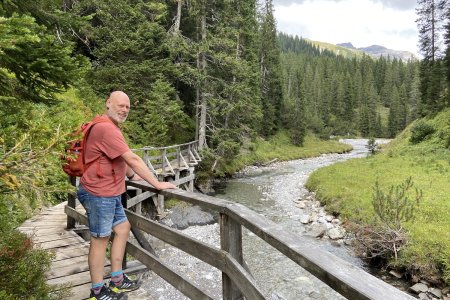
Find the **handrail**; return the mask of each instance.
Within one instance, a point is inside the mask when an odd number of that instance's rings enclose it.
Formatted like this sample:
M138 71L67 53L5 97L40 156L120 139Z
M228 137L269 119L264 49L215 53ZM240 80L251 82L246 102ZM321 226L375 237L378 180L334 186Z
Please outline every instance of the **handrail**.
M148 146L144 146L143 148L132 149L133 151L138 150L156 150L173 149L179 147L181 147L198 144L198 140L197 140L186 143L175 145L159 147Z
M145 182L137 182L133 181L126 184L143 190L161 194L167 197L173 198L216 211L228 217L233 223L246 228L312 274L339 293L349 299L416 299L357 267L330 253L316 247L312 247L300 236L285 230L281 226L262 216L243 205L210 196L179 190L168 190L158 191ZM228 276L241 291L241 282L236 282L236 277ZM223 243L223 225L221 221L221 239ZM176 233L176 237L180 237L182 233ZM236 262L236 252L233 257ZM199 258L211 264L202 257ZM176 248L183 245L176 244ZM188 249L182 249L189 253ZM136 223L142 224L142 221Z
M131 150L135 152L143 152L142 158L151 171L157 176L161 175L162 177L179 175L179 171L190 169L190 167L198 164L202 160L197 151L198 145L198 141L196 140L191 142L182 144L162 147L150 147L148 146L141 148Z

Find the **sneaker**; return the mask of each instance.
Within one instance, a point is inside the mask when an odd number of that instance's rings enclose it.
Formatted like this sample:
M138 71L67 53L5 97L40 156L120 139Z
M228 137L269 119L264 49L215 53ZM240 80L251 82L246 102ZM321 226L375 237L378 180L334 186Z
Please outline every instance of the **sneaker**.
M117 286L111 281L110 280L109 287L112 291L117 293L128 292L133 291L137 289L141 286L141 282L140 284L139 280L133 280L129 278L126 274L123 274L123 278L124 277L122 282L121 285Z
M91 290L89 300L127 300L128 298L127 294L119 293L113 291L105 285L104 285L101 290L99 294L95 295L92 289Z

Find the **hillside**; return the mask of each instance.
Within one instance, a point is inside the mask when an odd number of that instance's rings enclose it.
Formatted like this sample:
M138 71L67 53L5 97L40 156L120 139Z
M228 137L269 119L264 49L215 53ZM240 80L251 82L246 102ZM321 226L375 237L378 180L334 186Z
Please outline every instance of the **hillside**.
M345 220L366 226L375 224L378 219L373 207L373 197L374 189L377 182L380 189L386 193L390 188L397 188L409 178L413 181L414 187L422 191L422 196L414 210L414 219L402 220L401 224L406 234L406 243L401 245L397 258L393 255L385 257L387 266L391 268L404 271L407 278L423 278L436 284L450 284L450 159L450 108L433 117L417 120L409 126L400 134L379 154L366 158L353 160L320 169L311 175L307 184L307 188L316 192L319 199L332 212L340 215ZM413 191L410 199L414 199Z
M360 47L358 48L354 47L352 43L346 42L348 43L341 43L336 45L339 46L354 50L361 51L376 57L380 57L381 56L400 59L404 61L406 61L410 59L418 59L414 54L408 51L395 50L389 49L383 46L377 45L373 45L366 47Z
M305 38L304 40L319 48L321 51L326 50L330 51L337 54L337 55L341 55L346 58L351 58L356 57L358 58L363 56L364 52L357 49L353 49L325 42L316 41L308 39Z
M413 53L406 51L402 51L389 49L383 46L377 45L373 45L368 47L364 47L356 48L350 43L333 44L325 42L311 40L306 38L305 40L316 46L321 50L328 50L332 52L347 58L361 57L365 54L375 57L379 57L381 56L400 59L406 61L411 58L418 59Z

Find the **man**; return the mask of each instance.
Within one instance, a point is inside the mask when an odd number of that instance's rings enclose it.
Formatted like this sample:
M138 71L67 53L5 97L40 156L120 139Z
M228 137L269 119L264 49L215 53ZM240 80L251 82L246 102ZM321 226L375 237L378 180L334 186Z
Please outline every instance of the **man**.
M142 159L129 149L120 130L119 125L125 121L130 111L130 100L124 92L116 91L111 93L106 102L106 111L104 115L97 118L104 118L103 122L96 123L91 129L84 148L85 154L85 170L81 179L77 195L79 200L86 210L89 222L89 227L91 235L88 261L92 284L90 300L100 299L104 300L127 299L123 293L139 288L139 283L127 277L122 270L122 262L131 226L126 217L121 201L121 196L125 191L125 175L130 180L145 180L158 190L176 188L173 184L166 182L160 182L155 178ZM112 230L115 234L111 247L111 278L109 288L103 283L104 262L108 243Z

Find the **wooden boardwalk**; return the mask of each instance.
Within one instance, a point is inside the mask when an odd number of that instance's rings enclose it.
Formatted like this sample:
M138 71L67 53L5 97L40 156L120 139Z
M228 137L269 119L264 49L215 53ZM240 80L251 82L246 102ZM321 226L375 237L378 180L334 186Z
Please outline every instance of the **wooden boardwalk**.
M88 264L88 259L89 243L76 233L76 230L85 230L86 226L79 226L74 230L67 230L67 216L64 212L64 208L67 202L65 202L48 209L22 224L18 230L32 237L36 247L52 251L55 255L50 269L46 275L49 284L62 284L70 286L72 295L66 299L87 299L89 296L89 290L91 285ZM133 273L146 270L146 267L137 261L132 261L127 263L126 273ZM110 264L108 260L105 261L105 276L110 275ZM149 297L142 297L129 295L129 299L152 299ZM76 209L84 214L84 209L79 205ZM139 294L138 291L133 293Z

